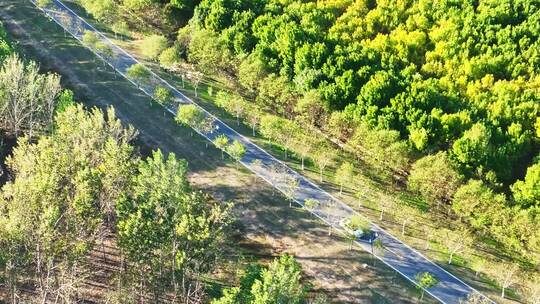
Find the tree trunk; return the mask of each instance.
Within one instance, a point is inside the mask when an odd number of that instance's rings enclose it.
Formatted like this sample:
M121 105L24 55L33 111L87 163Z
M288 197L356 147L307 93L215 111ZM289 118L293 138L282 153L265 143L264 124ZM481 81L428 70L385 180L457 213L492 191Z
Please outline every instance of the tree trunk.
M405 228L407 221L408 220L404 220L402 224L402 236L406 235L405 234Z
M252 136L253 136L257 135L255 133L255 125L253 125L252 128Z
M449 257L448 264L450 265L452 263L454 252L451 252Z
M301 169L303 172L305 168L304 164L305 160L305 157L302 157L301 160Z
M320 172L320 182L323 182L323 170L321 167Z
M381 210L379 220L382 221L383 219L384 209L381 208Z
M502 287L501 296L504 300L505 297L505 287Z

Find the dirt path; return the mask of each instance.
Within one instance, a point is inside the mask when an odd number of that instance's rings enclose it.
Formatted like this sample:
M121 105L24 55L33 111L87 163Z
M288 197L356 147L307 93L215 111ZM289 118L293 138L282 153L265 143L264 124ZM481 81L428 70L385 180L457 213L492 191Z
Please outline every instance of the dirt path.
M240 246L240 251L268 257L285 252L293 254L299 259L309 280L315 284L315 288L327 291L335 302L344 303L415 303L417 295L410 284L395 276L392 271L380 264L373 265L368 253L348 249L348 245L336 235L328 236L327 227L301 210L289 207L283 198L274 194L269 186L243 170L236 170L233 165L222 161L220 152L213 148L207 148L202 138L192 137L189 130L175 125L172 119L156 106L150 106L150 100L126 81L117 77L109 67L105 67L89 52L72 39L66 38L56 25L46 20L28 1L14 0L0 0L0 17L11 37L19 42L19 47L25 54L41 63L43 70L54 71L62 75L65 86L75 91L76 97L87 105L103 108L114 105L117 115L125 122L139 129L142 153L147 154L149 150L159 148L165 152L173 152L189 161L190 181L194 186L211 193L220 200L230 200L235 202L235 213L238 218L236 235L241 236L237 244L231 244L231 249ZM93 284L95 289L107 289L105 284ZM109 270L114 273L114 266ZM99 274L106 277L110 274Z

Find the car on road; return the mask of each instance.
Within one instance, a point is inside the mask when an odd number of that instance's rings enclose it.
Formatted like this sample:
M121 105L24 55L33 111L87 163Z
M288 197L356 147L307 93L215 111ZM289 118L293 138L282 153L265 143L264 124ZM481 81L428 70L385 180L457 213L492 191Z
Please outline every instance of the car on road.
M365 225L359 226L354 224L352 218L347 218L340 221L339 225L348 233L353 234L357 240L365 241L371 243L372 243L378 238L378 233L370 229Z
M366 230L361 228L362 227L355 227L350 223L352 222L350 218L346 218L346 219L341 220L339 224L344 230L353 235L358 239L361 239L367 232Z

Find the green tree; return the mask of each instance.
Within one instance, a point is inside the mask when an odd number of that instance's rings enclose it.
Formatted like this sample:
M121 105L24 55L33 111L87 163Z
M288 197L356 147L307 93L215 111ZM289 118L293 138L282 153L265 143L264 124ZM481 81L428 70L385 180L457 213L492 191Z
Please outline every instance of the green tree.
M228 137L223 134L219 134L213 141L214 144L221 152L222 159L224 159L224 153L229 143L229 141Z
M452 146L451 155L456 161L456 162L462 166L464 170L468 170L470 172L476 168L481 167L486 167L487 161L487 157L489 154L489 145L491 134L487 127L484 124L478 123L471 127L471 129L466 131L461 138L456 141Z
M512 192L515 200L519 203L526 208L532 206L540 206L540 160L539 162L531 166L527 169L527 173L523 181L519 180L511 187Z
M323 145L319 146L319 148L318 146L313 155L313 159L315 162L318 168L319 168L320 182L323 182L323 176L324 170L327 166L331 165L334 161L334 152L330 147Z
M233 70L232 57L227 47L223 43L219 36L212 32L202 29L195 29L191 34L190 38L191 40L189 45L188 56L189 61L195 63L204 71L209 73L224 72L227 74L232 74Z
M157 86L154 91L154 98L158 103L162 105L166 105L170 103L174 100L174 96L172 92L168 89L162 86Z
M127 77L133 79L134 83L135 81L137 85L139 88L142 83L143 85L150 80L151 74L145 66L139 63L132 65L126 70L126 73Z
M240 125L240 118L245 114L248 107L247 103L241 96L237 95L229 94L223 91L217 92L216 100L216 104L235 116L236 117L237 125Z
M481 181L475 180L470 180L468 183L462 186L456 191L452 204L452 208L456 214L469 223L473 227L480 230L489 231L489 227L497 221L501 211L505 209L506 199L504 195L495 193Z
M345 232L345 239L349 246L349 250L352 250L354 243L357 239L356 235L353 233Z
M120 20L118 20L112 24L111 28L112 30L115 34L115 38L118 39L118 35L124 36L128 36L130 35L130 31L129 26L126 21Z
M180 63L181 60L179 52L176 47L172 47L165 49L159 56L159 61L160 65L166 69L173 71L175 71Z
M152 0L122 0L122 4L127 8L131 10L138 11L139 11L143 10L147 8L153 3Z
M139 163L138 173L133 176L132 186L128 193L120 199L117 205L119 246L140 273L139 279L150 283L154 293L158 292L158 285L167 273L176 294L183 298L187 295L188 290L196 286L199 275L206 273L212 269L219 251L217 248L222 239L224 227L227 223L227 209L211 202L207 196L191 190L186 178L187 163L170 154L166 157L158 150L148 159Z
M294 175L290 173L285 173L283 177L283 182L282 186L284 190L284 194L286 198L289 203L289 207L292 207L292 204L295 200L295 196L300 187L300 180Z
M520 268L518 264L512 263L507 263L501 262L503 263L492 263L488 269L488 273L495 279L501 289L501 297L504 299L506 295L506 290L518 282L518 275Z
M36 3L38 7L43 8L47 8L52 2L51 0L37 0Z
M433 287L438 284L438 279L432 274L428 272L421 272L423 273L419 273L415 276L415 280L418 285L418 286L421 291L421 295L420 300L423 300L425 289L429 289Z
M140 42L139 47L141 54L147 58L151 60L158 60L160 55L167 47L168 43L166 37L159 35L151 35L146 37Z
M295 144L302 134L302 131L298 125L292 121L272 115L265 115L261 118L260 125L260 131L263 136L271 140L280 145L284 147L285 153L285 158L288 159L288 151L292 150Z
M306 199L304 202L304 206L308 211L312 211L319 207L320 203L318 200L314 199Z
M429 203L435 201L437 205L441 202L449 202L454 193L460 185L460 176L453 167L445 152L436 153L438 154L425 156L414 163L411 169L407 185L410 190L420 193L425 200Z
M240 64L238 72L238 77L240 84L251 92L256 92L258 89L260 81L267 76L266 68L263 62L256 56L251 55L244 59Z
M292 148L296 154L300 157L301 161L301 170L305 170L305 161L310 155L315 147L315 141L311 135L303 134L300 130L299 133L293 136Z
M6 264L10 275L10 285L14 293L17 288L17 273L31 273L35 275L36 289L39 301L45 301L50 296L72 301L76 299L72 291L82 284L82 280L72 278L83 277L88 268L86 257L98 240L99 231L106 218L107 207L111 200L116 200L115 193L122 193L128 187L123 178L130 175L130 165L133 159L133 148L129 143L135 132L130 128L124 129L115 117L113 109L109 110L107 119L97 108L88 113L79 105L66 108L56 116L54 130L51 135L43 136L35 143L31 143L28 138L21 138L18 145L8 159L7 164L14 177L2 189L2 200L0 204L4 209L0 216L0 227L7 228L4 233L0 233L0 244L7 246ZM112 184L118 192L112 192ZM5 254L4 250L0 250L0 256Z
M253 104L247 104L247 108L245 112L246 119L252 130L252 136L256 136L256 129L259 124L260 124L261 118L263 116L263 112L262 111L257 105Z
M353 147L369 165L376 169L381 170L385 169L397 173L402 174L407 170L409 159L409 151L407 143L400 139L399 132L391 130L372 130L363 123L356 128L355 132L348 145Z
M41 134L49 130L52 125L55 111L61 90L60 81L60 77L55 74L40 74L39 69L36 63L31 61L27 65L15 54L5 59L0 69L0 127L7 133L17 136L22 133L32 136L36 133Z
M246 153L246 150L244 146L240 141L236 140L234 140L231 144L226 147L226 152L236 161L236 165L238 169L238 164Z
M340 165L340 166L336 171L335 178L336 182L340 187L340 194L344 193L343 192L343 187L345 186L350 187L353 181L354 177L354 166L349 162L345 162Z
M179 105L178 110L176 117L176 121L181 124L189 128L195 128L202 123L205 119L205 113L199 108L193 104L186 105Z
M395 210L395 214L396 214L401 223L402 228L401 231L402 236L405 236L406 230L407 225L412 224L413 221L417 215L417 212L415 208L405 204L401 204L397 210Z
M292 256L284 255L278 259L271 263L268 269L264 269L261 274L261 278L255 281L251 289L254 304L271 303L281 303L300 304L305 298L306 288L300 283L301 275L301 267Z
M108 44L100 41L95 44L95 51L102 56L105 61L104 64L106 64L106 61L110 60L113 58L114 54L112 47Z
M300 121L302 121L311 126L321 126L324 120L327 113L327 109L326 109L319 92L315 90L311 90L306 93L300 98L295 106L294 110L297 114Z
M224 289L222 298L212 300L211 303L214 304L233 304L242 303L240 300L240 293L241 291L239 287L235 287L231 288L228 288Z
M5 58L13 52L13 49L8 40L6 32L2 26L0 24L0 63L3 62Z
M95 50L97 44L100 40L99 37L94 31L86 30L83 35L82 38L82 43L87 47L93 50Z
M81 3L85 10L92 15L97 19L101 21L110 22L116 19L118 10L116 4L111 0L82 0Z
M471 232L464 228L460 228L454 231L447 229L441 229L439 232L441 242L443 246L447 249L448 255L448 264L452 264L455 255L464 252L473 243L473 239L470 233Z
M274 260L268 267L254 264L248 266L240 280L240 286L225 289L222 297L211 302L213 304L219 304L238 303L242 304L275 303L305 303L307 288L301 284L301 267L292 256L284 255Z

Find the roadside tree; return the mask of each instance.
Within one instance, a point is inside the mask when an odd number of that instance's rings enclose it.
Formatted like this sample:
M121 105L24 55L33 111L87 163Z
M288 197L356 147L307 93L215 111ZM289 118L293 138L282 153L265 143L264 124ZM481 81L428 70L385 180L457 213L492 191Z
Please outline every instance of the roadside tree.
M167 47L167 41L166 37L159 35L151 35L146 37L139 43L139 47L142 55L151 60L158 60L160 55Z
M323 176L325 168L333 163L335 158L334 154L335 152L332 148L327 146L323 144L321 144L315 150L313 155L313 159L319 169L320 181L321 182L323 182Z
M340 166L336 171L335 178L336 184L337 182L340 187L340 194L344 193L343 192L343 187L349 187L352 185L354 177L354 166L349 162L345 162L340 165Z
M236 140L234 140L231 144L227 146L226 150L229 155L236 161L236 166L238 169L238 165L245 154L246 150L244 146L240 141Z
M421 295L420 300L424 300L423 299L425 293L425 289L428 289L433 287L439 283L438 279L432 274L428 272L421 272L423 273L418 273L415 277L415 279L418 285L421 292Z
M470 231L464 228L460 228L455 231L448 229L442 229L440 233L440 238L441 243L445 246L448 251L448 264L452 264L455 255L463 252L472 244L473 240L471 236Z
M189 104L185 105L179 105L178 110L175 120L176 119L177 123L181 124L191 129L196 128L205 121L206 117L204 112L194 104ZM193 136L193 131L191 131L191 136Z
M514 263L507 263L504 262L500 263L492 263L488 269L488 273L491 277L495 279L501 289L501 296L503 299L505 298L507 289L509 288L518 282L518 275L520 268L518 264Z
M229 141L228 137L223 134L219 134L213 141L214 145L221 151L222 161L224 158L224 153L229 143Z
M82 43L87 47L93 50L96 48L96 44L100 41L99 37L94 31L86 30L83 35L82 38Z
M172 102L174 98L173 94L172 94L171 90L168 89L162 86L157 86L154 91L154 92L153 96L155 101L161 105L166 105Z
M425 201L430 204L435 201L438 207L440 204L449 202L455 192L460 184L460 177L447 156L446 152L439 152L438 154L425 156L414 163L410 172L408 179L408 187L411 191L415 191L421 194Z
M300 186L300 182L298 178L294 175L290 173L286 172L285 171L283 178L282 185L286 199L289 201L289 207L292 207L292 203L294 202L296 192L299 190Z
M175 72L179 67L180 62L181 60L179 52L177 48L175 47L171 47L166 49L160 54L158 59L161 66L166 69L170 71Z
M128 78L130 78L136 83L138 87L145 84L150 80L151 76L151 74L146 67L139 63L138 63L131 66L126 70L126 74Z

